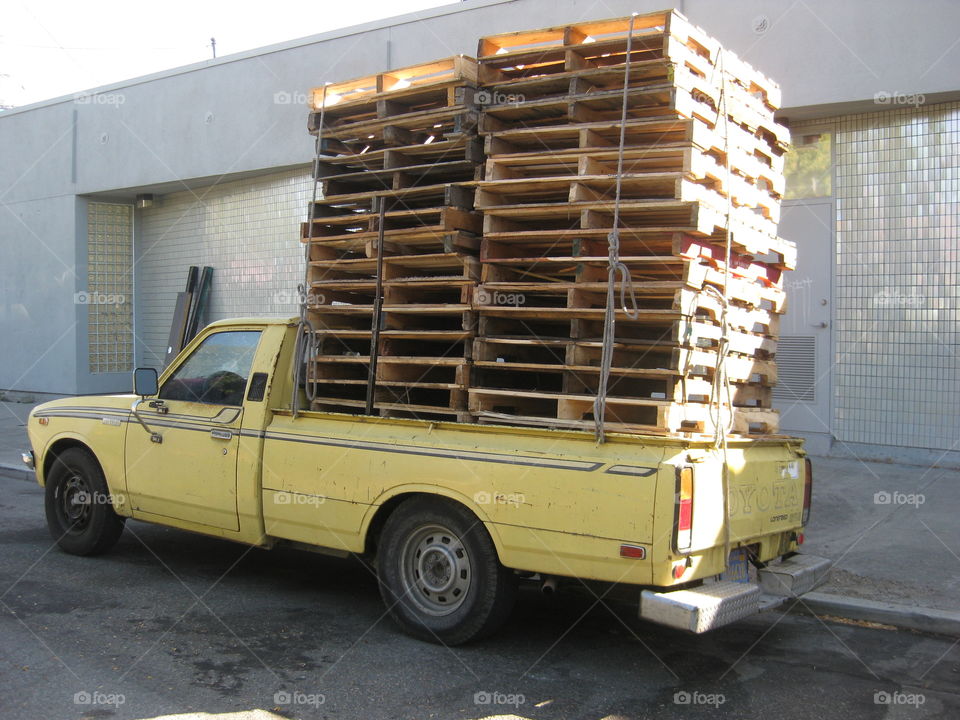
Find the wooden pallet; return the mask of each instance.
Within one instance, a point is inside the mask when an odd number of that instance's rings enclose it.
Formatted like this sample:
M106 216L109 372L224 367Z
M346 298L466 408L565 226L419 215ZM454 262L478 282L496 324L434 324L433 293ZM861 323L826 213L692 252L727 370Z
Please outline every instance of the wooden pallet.
M601 338L604 310L576 308L533 309L502 305L484 308L479 314L479 337L497 337L534 338L568 341L572 338ZM712 322L686 316L682 313L669 310L641 310L638 317L630 318L622 310L616 313L617 341L672 348L683 347L694 349L714 350L719 347L723 332L722 328ZM771 359L776 353L776 337L735 330L727 332L730 351L746 358Z
M759 112L739 98L728 96L724 104L727 114L733 120L728 124L719 113L718 97L702 89L703 85L671 83L628 88L626 95L628 119L676 117L700 120L715 128L735 124L764 138L769 145L782 151L789 145L789 130L774 121L772 114ZM624 96L622 90L612 89L595 92L546 98L516 103L493 104L484 107L479 124L479 133L495 133L519 127L547 127L568 123L604 122L617 121L621 119Z
M385 237L394 238L410 231L421 234L426 231L438 234L460 231L479 233L482 227L481 215L455 207L440 207L432 206L424 208L410 207L387 211L385 218ZM378 231L379 216L378 212L344 212L343 214L327 215L313 221L312 238L319 242L329 242L365 233L376 235ZM301 229L301 238L305 240L312 235L310 229L305 222Z
M470 409L481 421L588 430L593 429L594 396L559 392L524 391L515 389L471 388L469 392ZM678 403L667 400L661 400L608 396L607 401L606 427L609 431L679 433L712 433L714 428L709 405L705 403ZM776 410L764 408L743 408L733 407L733 433L745 435L764 435L777 433L779 419Z
M383 320L384 327L379 334L379 354L393 359L386 362L431 364L434 360L443 359L470 358L472 353L471 343L475 336L471 317L463 318L459 327L439 330L399 329L394 326L403 324L388 316ZM340 362L351 363L361 362L368 363L372 338L371 315L343 315L325 314L323 310L313 310L309 313L314 324L317 350L315 361L333 364Z
M417 185L396 189L375 188L363 191L326 196L312 203L312 217L318 225L328 222L335 224L342 218L357 215L379 215L380 203L384 203L386 212L409 211L425 209L456 208L466 211L472 210L474 203L475 187L473 183L442 183Z
M551 309L562 306L569 308L603 308L606 304L607 283L600 273L596 273L596 280L580 279L574 282L486 282L476 288L474 294L474 306L482 312L501 306ZM723 307L716 295L685 283L669 280L648 280L637 277L631 288L620 282L614 283L615 297L618 303L623 290L630 303L631 294L641 310L671 309L691 317L707 317L720 323ZM730 326L749 332L778 335L779 314L773 309L763 306L763 298L747 284L730 281L727 290L726 320Z
M781 246L776 237L776 223L756 214L748 207L733 207L729 214L724 210L726 199L702 186L680 180L675 198L629 199L620 202L620 217L624 227L669 229L709 237L728 226L743 248ZM574 184L570 189L574 196L567 201L490 206L483 208L483 235L509 229L523 229L537 226L552 229L570 229L576 225L612 228L614 200L592 197L588 188Z
M682 64L678 65L659 61L631 63L628 79L625 66L567 72L521 79L499 84L488 85L477 95L484 111L496 111L501 107L511 109L528 103L552 99L573 98L612 92L622 93L625 81L631 90L668 85L683 89L711 106L715 116L722 108L733 121L758 123L769 128L776 137L788 137L786 129L775 121L773 112L763 102L734 83L722 83L719 72L694 70Z
M480 182L475 197L475 208L479 210L523 204L535 204L565 202L573 203L603 199L614 199L619 184L622 200L671 199L706 202L716 207L723 205L723 196L729 197L735 208L746 208L763 216L775 224L767 229L775 234L780 214L780 202L779 198L732 175L728 177L717 167L706 162L698 169L704 172L705 177L695 178L696 171L684 172L622 172L619 183L616 174L602 172L610 168L597 163L583 162L579 168L585 172L581 175L507 179Z
M422 90L460 82L476 82L478 78L477 60L462 54L448 58L392 70L315 88L311 92L311 106L315 111L325 106L329 108L349 106L359 102L367 102L381 95L391 99L409 97Z
M641 229L678 232L699 236L723 244L727 225L737 247L746 253L758 256L773 253L780 257L774 262L790 269L796 266L796 245L778 237L770 230L775 224L754 214L747 208L734 208L728 220L725 212L702 202L687 202L675 200L629 200L621 203L620 215L623 226L632 230ZM484 237L502 237L501 233L537 231L571 231L579 225L579 229L612 229L614 202L602 200L571 203L524 205L488 208L483 211Z
M578 227L578 217L566 223L555 223L546 217L538 224L505 220L490 224L492 229L484 233L480 256L487 262L495 262L500 258L527 258L531 261L556 255L572 256L581 254L602 255L605 250L612 222L605 224L603 214L589 214L584 223L595 227ZM645 227L632 226L620 229L620 241L625 255L648 255L700 257L716 266L725 259L725 233L718 231L711 235L693 236L697 228ZM796 245L781 238L766 238L762 244L748 244L739 237L733 237L733 265L737 272L761 281L768 286L781 287L782 270L795 268ZM754 257L763 259L754 262Z
M597 396L601 371L599 367L566 363L562 368L546 363L524 362L494 362L473 360L474 377L471 387L475 389L511 389L536 392L553 392ZM640 368L611 368L607 393L615 397L666 401L680 403L709 403L714 393L711 379L686 375L675 371L656 372ZM771 388L765 385L740 382L732 382L729 387L731 399L735 407L770 408L772 400Z
M318 113L322 110L326 121L333 125L343 119L367 115L385 117L428 108L445 107L472 102L472 90L477 85L477 61L464 55L452 57L315 88L310 91L310 109Z
M688 63L690 54L698 59L698 67L721 68L733 82L761 98L771 110L780 108L781 96L777 85L722 47L702 30L692 25L677 10L639 15L634 18L632 56L626 58L626 39L629 34L630 18L620 18L533 30L507 33L481 38L478 45L481 82L487 83L510 78L517 78L611 65L642 59L665 58Z
M379 170L363 170L322 176L322 191L325 200L329 202L344 195L356 195L362 193L380 193L424 186L440 185L464 181L468 182L477 180L481 177L482 166L476 162L468 160L438 160L419 165Z
M674 281L698 290L708 284L721 288L727 283L734 297L755 306L767 303L779 313L784 303L781 269L733 250L728 270L725 249L680 233L658 232L646 233L629 229L620 235L620 258L640 283ZM558 233L532 232L523 237L484 237L481 248L482 278L483 283L530 281L605 280L608 263L608 236L601 231L570 230Z
M548 127L572 123L620 121L623 96L619 90L609 90L596 93L543 99L514 104L504 104L485 107L479 122L478 131L483 134L498 133L517 128ZM697 118L711 125L716 118L716 111L700 97L670 83L633 88L627 92L627 117L631 120L645 118Z
M483 182L479 187L486 187L486 183L503 180L514 180L581 175L616 174L620 154L618 148L575 149L546 153L542 151L493 156L486 160ZM623 173L630 174L649 172L680 172L690 179L713 182L721 192L727 193L727 173L722 152L715 148L704 150L689 142L667 144L662 143L652 146L626 146L623 153ZM753 156L734 148L728 153L731 158L731 192L761 192L770 198L768 202L778 201L784 193L784 178Z
M625 150L670 153L659 148L691 147L714 160L722 167L726 167L728 156L731 170L757 184L762 183L778 195L783 194L783 151L772 148L761 138L734 124L728 126L726 135L698 119L669 118L632 120L625 124ZM543 128L517 128L486 135L484 140L488 169L484 179L493 180L499 167L506 175L517 168L562 165L570 166L571 158L613 151L619 146L620 122L602 122L560 125Z
M479 259L472 256L453 252L406 255L390 255L382 258L384 280L393 280L431 278L446 278L455 280L465 278L477 279L480 275ZM376 277L378 261L376 257L340 257L327 260L313 260L309 261L311 286L317 288L322 287L316 283Z
M386 118L363 117L334 126L324 125L321 132L319 113L313 113L308 118L308 132L326 138L324 149L329 152L339 150L360 152L366 147L374 149L390 146L407 146L424 143L431 139L453 139L461 135L475 133L480 113L472 106L457 105L448 107L404 113Z
M470 306L477 280L468 277L444 276L439 278L429 277L383 282L383 293L384 303L389 306L404 305L437 305ZM343 303L373 308L377 284L374 278L316 281L311 283L311 291L308 297L308 307L319 309L330 303Z
M598 338L547 338L532 336L478 336L473 342L474 363L477 367L495 365L508 369L514 366L542 367L555 370L568 366L572 369L599 369L602 351L602 340ZM612 368L619 373L651 378L701 377L709 379L713 377L719 362L719 355L713 350L622 339L613 343ZM777 371L775 361L731 355L725 359L726 371L732 382L771 386L776 383Z
M478 163L484 160L483 142L480 138L462 135L449 139L439 139L428 143L423 142L407 145L369 149L365 152L341 151L337 152L332 150L320 157L316 165L318 171L316 176L321 178L332 177L341 174L367 171L392 170L415 167L434 162L447 162L462 160Z
M446 253L457 252L475 255L480 251L480 237L475 234L456 230L450 231L432 226L424 226L419 228L396 230L386 234L384 243L385 253L392 255L423 253ZM368 257L375 257L377 253L378 232L373 231L334 236L330 236L312 240L311 244L328 250L332 249L342 254L351 255L364 254ZM312 251L310 256L322 259L319 252L315 255Z
M436 413L466 417L466 392L473 336L472 319L455 316L451 329L395 328L409 324L409 312L425 309L402 306L398 316L386 307L383 316L384 329L380 331L374 393L376 408L383 415L387 410L414 413ZM310 311L311 320L316 328L316 351L309 364L307 381L321 398L319 404L328 410L356 412L365 407L369 379L372 308L335 306ZM438 314L427 309L426 317L435 323ZM348 330L337 327L327 329L326 325L349 325ZM444 312L448 316L455 311L447 307Z

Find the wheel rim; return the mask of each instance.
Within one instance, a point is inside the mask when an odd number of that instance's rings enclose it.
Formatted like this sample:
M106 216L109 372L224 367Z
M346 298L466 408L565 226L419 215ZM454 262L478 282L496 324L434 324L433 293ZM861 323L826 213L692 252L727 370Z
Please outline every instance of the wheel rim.
M58 507L66 531L72 534L78 534L83 532L89 524L92 513L93 495L86 479L81 475L74 473L65 479L60 488Z
M458 536L447 528L439 525L421 527L408 538L400 555L401 573L407 595L425 613L437 616L450 614L458 609L466 599L472 577L470 557L463 543Z

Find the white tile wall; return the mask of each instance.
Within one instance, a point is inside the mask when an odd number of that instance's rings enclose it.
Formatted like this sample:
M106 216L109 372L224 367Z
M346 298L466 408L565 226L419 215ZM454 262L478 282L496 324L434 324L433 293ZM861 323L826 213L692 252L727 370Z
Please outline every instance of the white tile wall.
M298 314L296 286L304 281L303 247L299 241L300 222L305 219L312 186L308 170L295 170L164 195L151 208L140 211L140 221L135 244L137 295L137 350L138 364L161 367L178 292L184 289L189 265L211 265L214 269L208 312L203 323L225 318L243 316L284 316Z
M842 441L940 449L957 449L960 442L960 242L957 223L960 216L960 102L931 106L905 107L878 113L838 118L835 137L837 230L836 299L835 434Z

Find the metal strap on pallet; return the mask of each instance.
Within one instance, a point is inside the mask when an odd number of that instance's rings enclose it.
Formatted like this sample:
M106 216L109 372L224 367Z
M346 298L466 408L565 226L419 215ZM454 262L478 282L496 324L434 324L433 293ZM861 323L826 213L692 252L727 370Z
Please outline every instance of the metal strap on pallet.
M315 156L311 173L313 177L312 197L308 210L308 231L304 254L304 282L298 286L298 293L300 298L299 319L292 362L292 394L291 403L292 417L297 418L299 410L299 387L303 371L310 360L316 340L316 332L307 315L307 306L310 289L310 268L311 250L314 228L314 218L320 180L318 170L319 159L321 155L328 83L324 83L320 116L315 143ZM305 393L311 404L316 395L316 388L310 382L309 373L306 374Z
M380 196L378 203L378 229L376 275L376 285L371 324L370 359L368 367L368 376L366 402L366 415L373 415L374 406L375 384L379 351L380 322L383 302L383 268L386 200L386 196Z
M595 439L598 444L605 442L605 432L604 428L609 380L613 358L613 346L615 338L615 324L617 308L615 287L617 276L621 278L620 305L629 318L634 319L640 316L629 268L620 260L619 247L619 227L626 131L628 99L634 23L638 13L632 13L629 22L623 88L614 207L613 226L608 236L608 278L598 390L594 403ZM626 300L628 290L631 304L628 309Z

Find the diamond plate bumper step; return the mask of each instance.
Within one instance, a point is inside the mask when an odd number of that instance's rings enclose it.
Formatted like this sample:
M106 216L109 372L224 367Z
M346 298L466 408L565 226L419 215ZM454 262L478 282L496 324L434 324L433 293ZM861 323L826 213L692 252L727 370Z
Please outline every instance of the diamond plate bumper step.
M696 633L706 632L758 613L760 609L761 593L758 585L730 581L708 584L692 589L664 592L642 591L639 617L664 625Z

